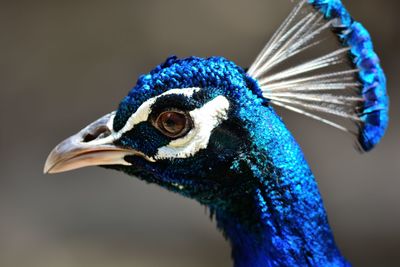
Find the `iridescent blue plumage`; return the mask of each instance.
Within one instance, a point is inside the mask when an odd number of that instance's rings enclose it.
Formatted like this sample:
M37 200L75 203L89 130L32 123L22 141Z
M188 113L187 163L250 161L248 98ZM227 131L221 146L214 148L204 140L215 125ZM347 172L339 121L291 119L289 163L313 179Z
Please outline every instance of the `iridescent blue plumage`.
M225 58L215 57L205 59L193 57L184 59L172 57L148 74L140 77L136 85L122 102L114 121L114 129L119 129L125 124L131 113L135 111L140 103L156 95L174 88L202 87L201 95L194 95L192 100L201 102L222 94L232 102L228 121L214 131L207 149L187 159L165 160L157 164L145 163L140 159L129 159L134 167L113 167L197 200L201 203L208 206L215 215L219 226L232 243L235 266L348 266L335 245L315 180L299 147L271 106L260 96L257 82L247 75L244 70ZM123 145L143 150L141 146L146 146L147 142L142 139L133 138ZM150 141L157 146L163 145L163 138ZM227 152L227 143L233 144L230 153ZM153 136L150 131L140 133L146 136ZM143 163L153 170L150 175ZM228 128L230 133L226 134Z
M271 105L279 105L348 132L353 132L338 124L308 111L323 112L353 121L359 126L359 142L364 150L370 150L381 140L388 123L388 100L385 76L373 48L371 37L361 24L353 20L339 0L302 0L295 8L247 72L236 64L221 57L202 58L192 57L181 59L171 57L151 71L139 78L136 85L123 100L116 111L102 118L58 146L49 157L45 170L57 172L94 164L96 154L98 164L122 171L148 182L157 184L169 190L194 199L208 207L216 219L218 226L231 243L235 267L288 266L350 266L337 247L333 237L315 179L297 143ZM339 38L341 48L278 73L268 73L279 63L321 42L313 39L325 29ZM326 72L326 67L344 65L344 70ZM305 6L309 11L296 22L295 18ZM324 70L322 74L313 74L314 70ZM355 94L344 95L348 91Z

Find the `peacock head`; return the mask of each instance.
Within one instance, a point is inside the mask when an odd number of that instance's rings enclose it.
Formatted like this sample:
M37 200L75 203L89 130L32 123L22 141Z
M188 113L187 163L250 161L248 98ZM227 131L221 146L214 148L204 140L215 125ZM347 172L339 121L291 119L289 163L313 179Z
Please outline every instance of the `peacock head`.
M239 157L244 154L249 147L250 134L246 127L249 122L242 118L251 118L251 111L265 105L259 86L244 70L225 58L215 57L205 59L194 57L183 59L171 57L149 73L140 77L136 85L122 101L117 110L106 115L88 126L75 135L67 139L54 148L47 160L44 172L49 173L61 172L87 166L99 165L125 172L148 182L158 184L168 189L199 200L204 204L213 203L229 194L239 193L238 188L248 191L249 181L231 178L235 166Z

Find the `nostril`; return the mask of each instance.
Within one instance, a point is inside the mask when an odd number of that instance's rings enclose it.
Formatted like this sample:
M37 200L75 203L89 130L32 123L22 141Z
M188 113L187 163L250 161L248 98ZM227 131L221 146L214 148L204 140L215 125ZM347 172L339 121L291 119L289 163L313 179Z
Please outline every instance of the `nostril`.
M110 135L111 133L111 131L105 126L100 126L83 136L83 142L89 142L98 139L104 138Z

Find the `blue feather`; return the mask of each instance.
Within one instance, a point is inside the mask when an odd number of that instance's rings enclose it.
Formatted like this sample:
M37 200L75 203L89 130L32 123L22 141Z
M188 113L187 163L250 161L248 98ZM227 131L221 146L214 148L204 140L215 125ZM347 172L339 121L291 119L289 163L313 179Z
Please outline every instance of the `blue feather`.
M359 75L359 80L362 84L362 95L365 101L363 110L359 113L363 123L363 125L360 131L359 140L364 150L369 151L380 141L384 134L388 125L388 116L389 102L386 90L386 80L385 75L380 65L379 59L374 50L370 35L366 29L360 23L353 20L348 12L342 4L340 0L309 0L309 3L313 5L322 12L327 19L340 19L340 23L335 28L339 31L339 35L344 45L351 47L351 54L353 64L360 70Z

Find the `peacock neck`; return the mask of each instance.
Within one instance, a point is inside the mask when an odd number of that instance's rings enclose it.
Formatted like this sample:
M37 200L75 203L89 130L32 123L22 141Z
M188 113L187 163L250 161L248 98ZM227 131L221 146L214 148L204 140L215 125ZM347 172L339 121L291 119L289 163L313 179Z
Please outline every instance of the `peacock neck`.
M236 171L236 179L254 181L254 187L242 193L231 198L226 208L215 210L218 225L232 244L232 254L236 267L256 266L349 266L336 247L319 192L314 178L299 147L292 136L271 108L267 108L257 115L252 117L252 123L249 123L250 134L253 138L251 149L243 155L234 164L231 169ZM261 121L253 121L256 116Z

